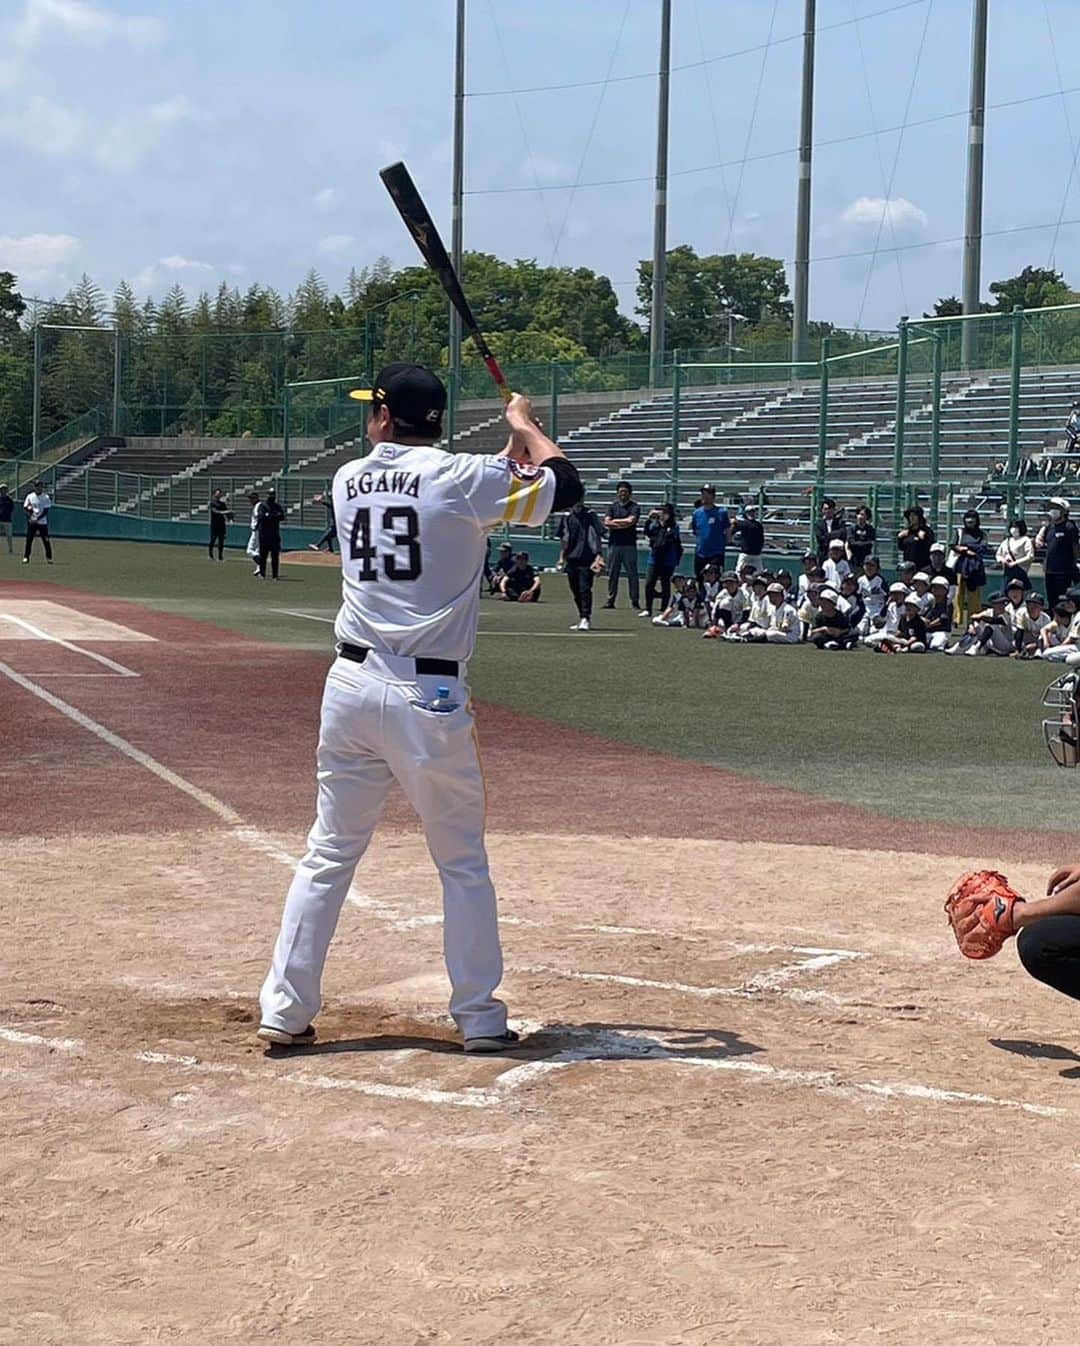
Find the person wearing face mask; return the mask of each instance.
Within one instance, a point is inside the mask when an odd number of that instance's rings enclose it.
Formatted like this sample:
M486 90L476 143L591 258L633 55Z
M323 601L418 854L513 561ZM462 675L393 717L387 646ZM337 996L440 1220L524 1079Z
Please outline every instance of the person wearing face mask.
M585 632L591 629L593 587L594 579L600 568L598 561L601 554L602 524L597 514L586 506L584 499L579 499L559 522L556 535L561 543L560 563L565 571L578 614L579 621L570 629Z
M1048 602L1052 609L1078 576L1077 556L1080 551L1080 531L1069 517L1069 501L1055 496L1048 501L1048 520L1040 529L1035 542L1036 551L1045 549L1044 566Z
M1032 587L1028 572L1034 559L1034 545L1028 534L1026 522L1021 518L1014 518L1009 521L1006 537L996 550L996 561L1003 566L1003 580L1006 590L1012 581L1019 580L1025 592Z
M981 588L986 583L985 560L987 544L978 511L970 510L964 514L962 524L958 530L948 562L958 575L954 606L954 626L961 631L965 629L981 606Z

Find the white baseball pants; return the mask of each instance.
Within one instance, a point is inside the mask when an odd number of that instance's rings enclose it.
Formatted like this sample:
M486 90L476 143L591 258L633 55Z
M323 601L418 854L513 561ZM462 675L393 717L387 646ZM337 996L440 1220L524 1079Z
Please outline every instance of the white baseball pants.
M465 1037L499 1035L507 1029L507 1007L493 995L503 975L496 902L484 842L485 798L466 683L443 675L416 676L412 661L371 654L363 665L338 658L329 671L324 691L318 757L317 817L287 896L271 968L261 990L262 1023L291 1032L301 1032L322 1008L321 979L330 943L357 864L367 848L392 779L397 780L420 817L431 856L439 870L443 891L445 963L451 984L450 1012ZM412 702L432 700L439 685L448 686L459 708L449 713L426 711Z

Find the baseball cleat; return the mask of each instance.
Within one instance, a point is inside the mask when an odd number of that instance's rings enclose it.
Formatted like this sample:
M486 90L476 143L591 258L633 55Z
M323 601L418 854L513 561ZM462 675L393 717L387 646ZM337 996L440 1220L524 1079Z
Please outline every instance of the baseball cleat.
M309 1025L299 1033L291 1033L273 1026L263 1024L257 1031L257 1037L261 1040L274 1045L287 1047L294 1046L310 1045L315 1041L316 1033L313 1025Z
M579 625L579 630L587 632L591 630L591 624L589 618L584 618Z
M468 1054L494 1054L512 1049L519 1044L520 1040L519 1034L509 1029L502 1034L497 1035L466 1038L464 1042L464 1051Z

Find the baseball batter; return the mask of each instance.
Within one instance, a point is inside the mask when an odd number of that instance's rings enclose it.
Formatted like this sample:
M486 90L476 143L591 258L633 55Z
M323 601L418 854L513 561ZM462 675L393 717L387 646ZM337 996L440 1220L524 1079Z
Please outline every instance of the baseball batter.
M528 399L516 394L505 409L511 437L502 455L451 454L431 447L441 434L447 392L435 374L416 365L392 364L378 373L367 427L371 453L340 468L332 484L341 548L343 602L335 626L338 654L325 682L317 760L317 817L288 894L272 964L261 991L261 1039L284 1047L311 1042L321 1002L321 978L330 942L358 862L368 846L391 781L396 779L417 811L443 886L445 961L451 985L450 1011L470 1052L497 1052L518 1041L495 991L503 974L495 898L484 842L484 789L476 744L466 669L475 644L487 532L502 523L540 526L552 511L569 509L583 494L577 471L537 426Z

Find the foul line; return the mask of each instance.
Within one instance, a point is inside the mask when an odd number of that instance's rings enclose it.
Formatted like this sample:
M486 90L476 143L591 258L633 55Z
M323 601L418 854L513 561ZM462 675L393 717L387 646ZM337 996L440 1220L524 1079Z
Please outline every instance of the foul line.
M109 668L121 676L139 678L140 674L99 653L85 649L76 644L49 633L26 620L7 613L0 613L1 618L26 630L38 638L58 645L68 650L84 656ZM55 676L53 675L37 675L41 676Z

